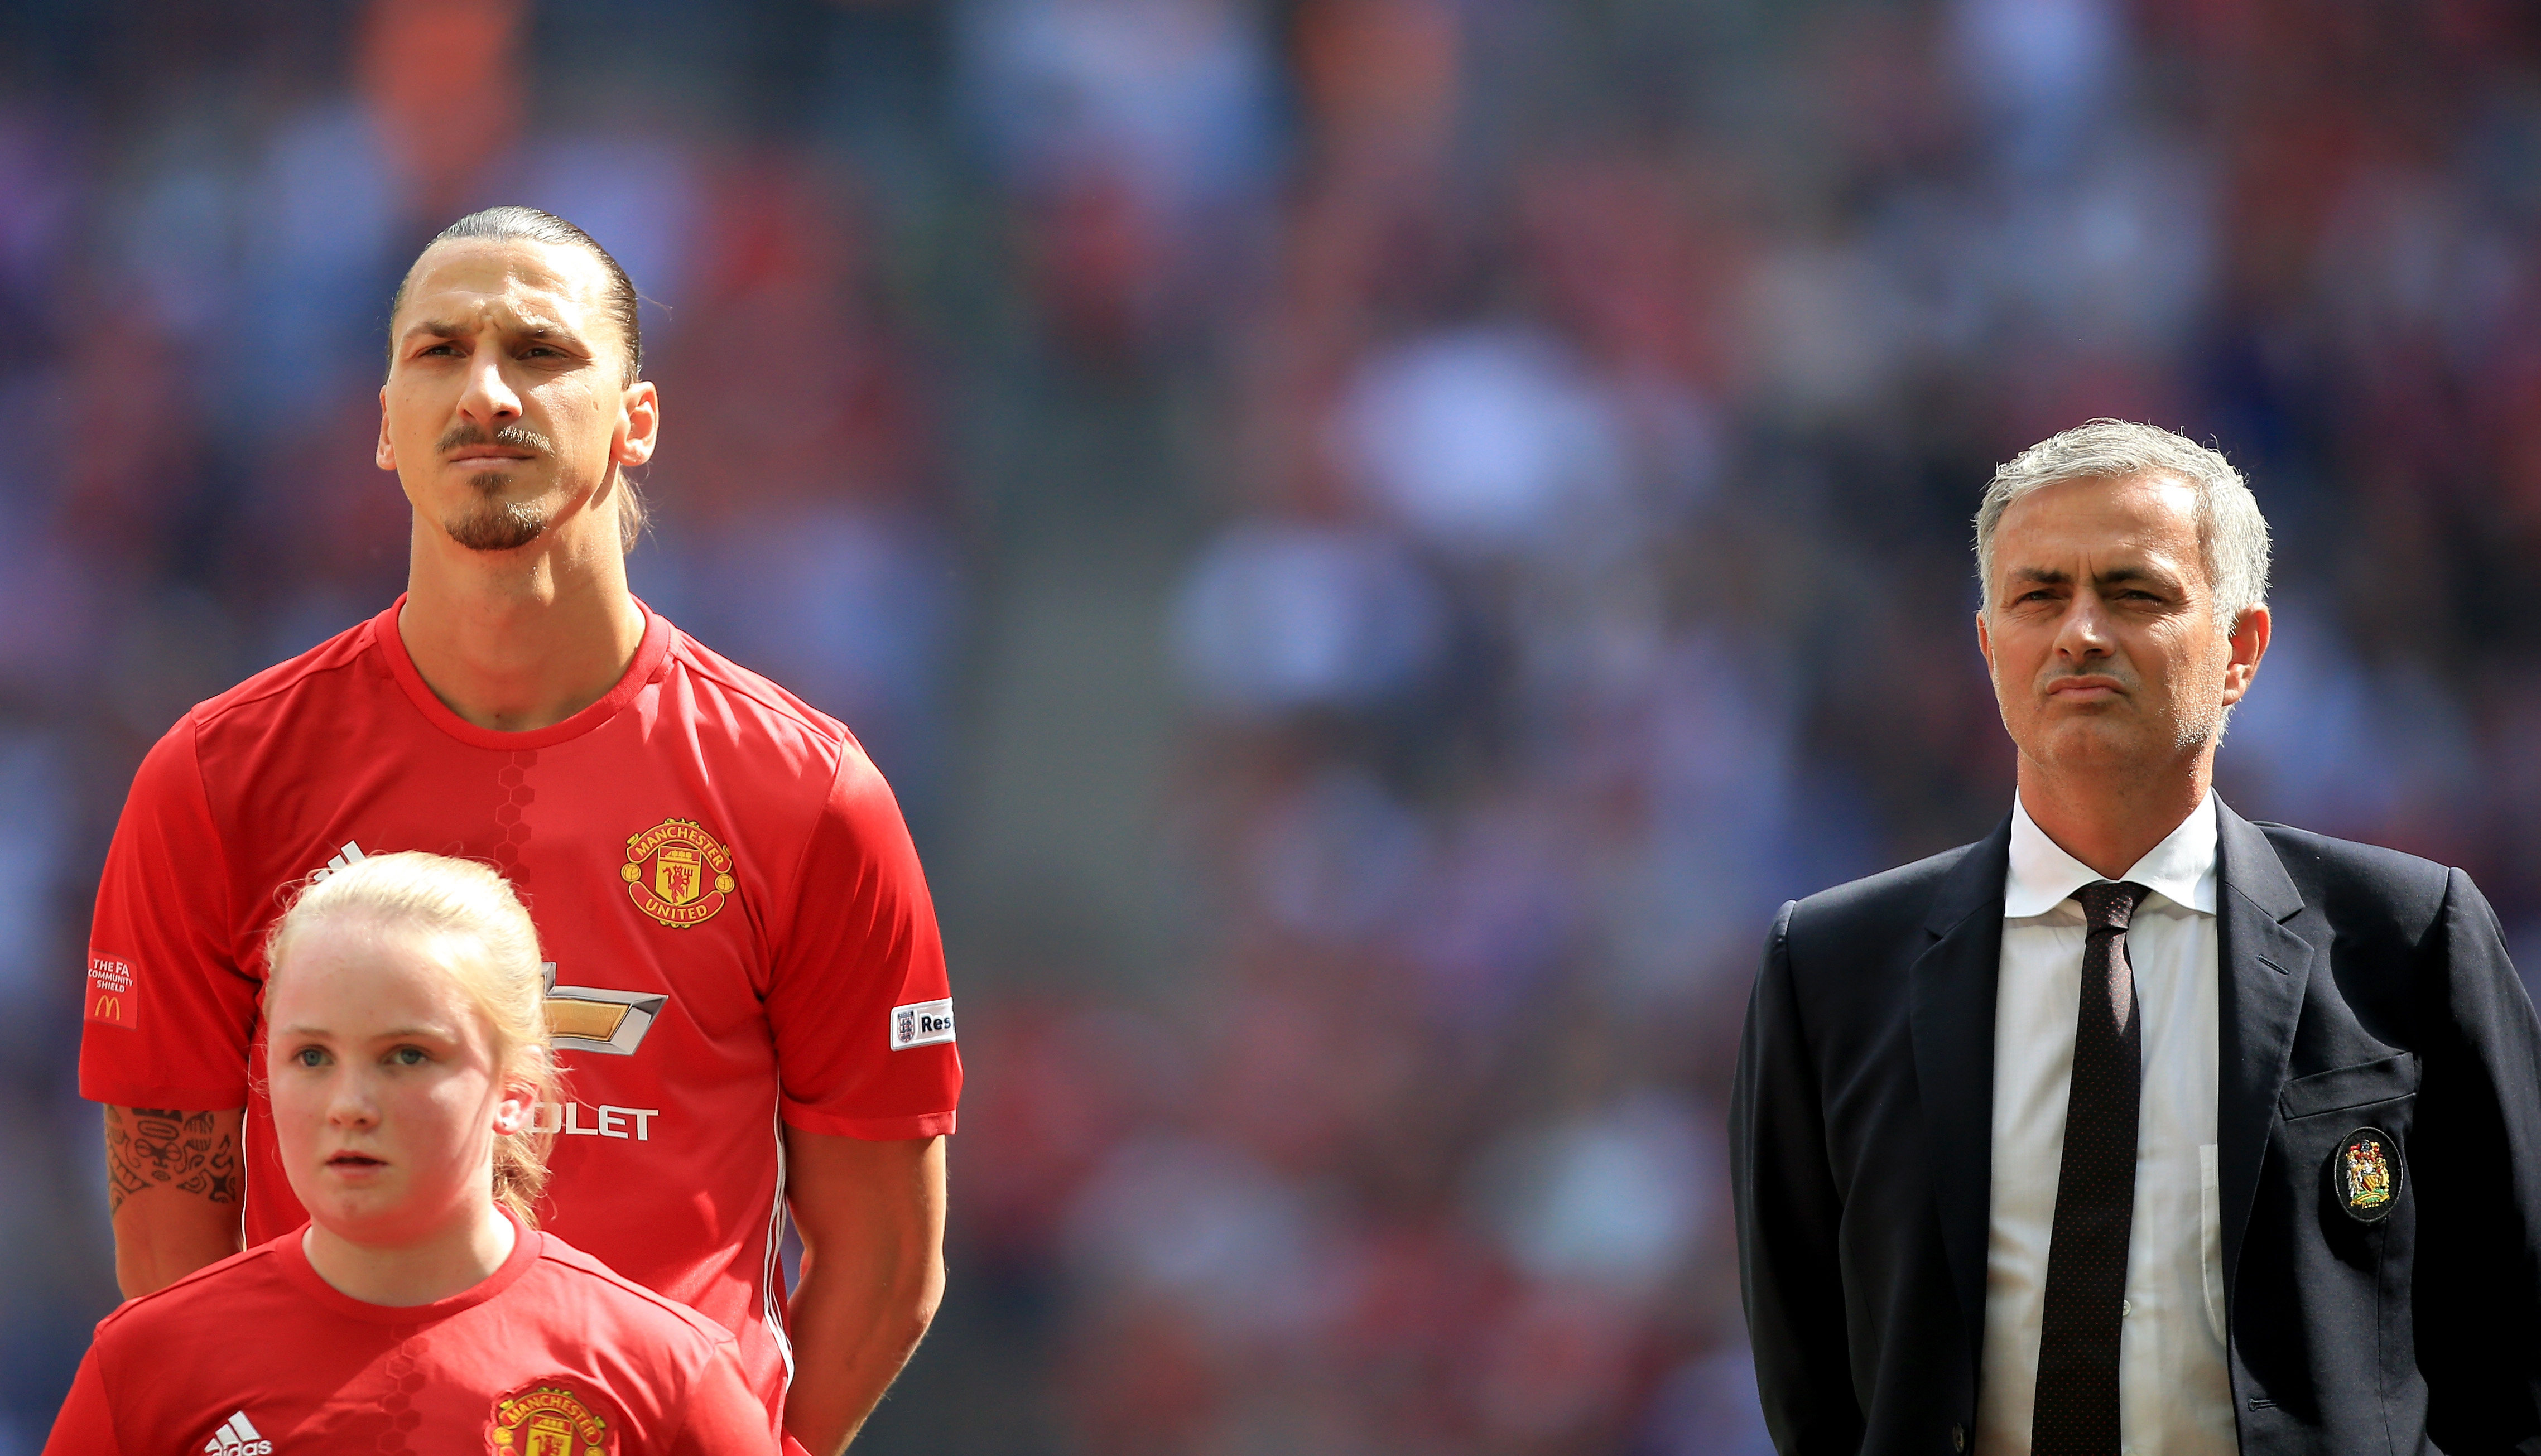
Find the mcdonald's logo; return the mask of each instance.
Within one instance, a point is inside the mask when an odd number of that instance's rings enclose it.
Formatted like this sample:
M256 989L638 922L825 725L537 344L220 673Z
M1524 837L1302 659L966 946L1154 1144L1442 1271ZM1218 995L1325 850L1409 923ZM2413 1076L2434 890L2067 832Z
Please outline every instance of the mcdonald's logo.
M137 1026L137 1006L130 965L122 960L91 953L88 971L88 1002L86 1020L130 1028Z

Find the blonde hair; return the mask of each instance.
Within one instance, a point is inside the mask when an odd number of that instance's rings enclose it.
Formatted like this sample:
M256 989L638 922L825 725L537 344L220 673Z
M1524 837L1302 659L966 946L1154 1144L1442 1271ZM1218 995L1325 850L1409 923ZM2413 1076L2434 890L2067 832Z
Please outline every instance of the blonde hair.
M353 916L381 928L410 928L428 935L457 937L472 943L476 954L451 958L457 981L491 1028L498 1076L536 1086L540 1103L561 1102L544 1006L545 977L535 925L512 887L494 870L474 862L416 851L373 855L314 878L279 918L266 942L267 991L290 960L293 946L320 922ZM536 1227L533 1205L545 1185L553 1130L541 1130L535 1113L528 1128L494 1140L492 1197L528 1226Z

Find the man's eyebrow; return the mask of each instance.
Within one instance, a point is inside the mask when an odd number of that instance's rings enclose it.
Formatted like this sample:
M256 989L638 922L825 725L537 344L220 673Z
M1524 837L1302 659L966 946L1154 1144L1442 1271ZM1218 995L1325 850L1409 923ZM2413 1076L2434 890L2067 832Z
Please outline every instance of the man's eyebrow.
M581 345L585 342L579 333L565 324L535 320L511 328L497 324L496 332L530 339L561 341ZM469 336L474 332L474 326L467 323L426 319L409 326L402 336L408 338L419 336L450 338Z
M510 335L526 339L560 342L579 347L587 347L585 340L579 332L564 323L543 322L525 322L518 327L504 329Z
M2071 579L2069 574L2058 568L2036 566L2014 567L2009 574L2015 581L2037 584L2058 585L2069 583Z

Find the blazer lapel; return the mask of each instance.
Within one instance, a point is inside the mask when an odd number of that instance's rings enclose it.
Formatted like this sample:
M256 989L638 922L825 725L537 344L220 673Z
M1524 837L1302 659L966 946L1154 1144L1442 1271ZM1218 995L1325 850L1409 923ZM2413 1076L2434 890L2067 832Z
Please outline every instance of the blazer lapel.
M2231 1290L2315 949L2284 924L2303 909L2303 900L2267 837L2218 800L2217 930L2219 979L2217 1137L2224 1288Z
M1910 1015L1915 1066L1927 1135L1926 1147L1943 1244L1961 1306L1972 1361L1977 1358L1983 1332L1990 1213L1995 1021L2011 824L2008 816L1989 837L1972 846L1940 887L1924 928L1931 941L1912 966Z

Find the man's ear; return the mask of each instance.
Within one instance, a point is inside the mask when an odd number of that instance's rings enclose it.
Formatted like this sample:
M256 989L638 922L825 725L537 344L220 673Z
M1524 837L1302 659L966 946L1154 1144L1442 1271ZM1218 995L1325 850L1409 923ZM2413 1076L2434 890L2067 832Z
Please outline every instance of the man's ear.
M2263 602L2245 610L2229 636L2229 653L2224 673L2222 703L2227 706L2236 704L2246 692L2260 665L2272 637L2272 614Z
M656 446L660 421L660 409L657 389L650 381L640 381L626 389L622 398L623 430L616 455L617 463L622 467L639 467L649 462Z
M381 418L379 434L376 446L375 459L378 468L384 471L395 472L397 467L393 443L390 435L385 385L380 391Z

